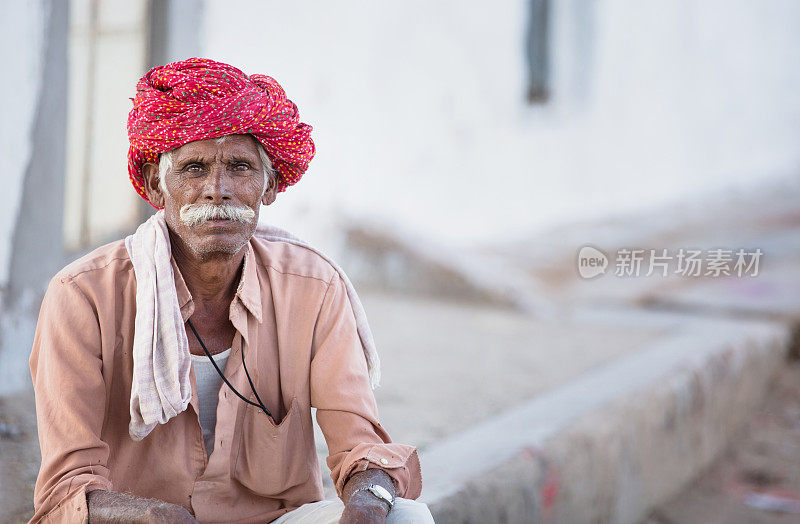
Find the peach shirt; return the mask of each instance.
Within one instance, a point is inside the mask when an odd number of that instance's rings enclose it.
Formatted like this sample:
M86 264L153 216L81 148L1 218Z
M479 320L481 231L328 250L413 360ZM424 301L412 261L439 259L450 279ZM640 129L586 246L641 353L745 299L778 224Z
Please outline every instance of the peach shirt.
M285 242L253 238L248 244L240 283L229 311L236 332L224 374L239 392L254 401L242 364L242 341L247 367L262 400L279 422L277 426L264 414L236 397L224 383L220 389L214 451L207 457L198 417L195 375L191 374L193 392L190 407L163 425L159 425L142 442L134 442L128 435L136 282L131 262L122 240L102 247L66 267L51 280L42 305L30 360L35 393L42 463L35 489L33 522L79 522L88 520L85 493L94 489L113 490L183 505L201 522L268 522L305 503L323 499L311 417L312 405L330 451L327 461L338 495L352 472L378 467L392 476L399 497L416 499L421 491L421 473L416 447L393 443L380 423L354 316L342 281L333 267L309 249ZM190 317L195 305L174 261L178 299L184 320Z

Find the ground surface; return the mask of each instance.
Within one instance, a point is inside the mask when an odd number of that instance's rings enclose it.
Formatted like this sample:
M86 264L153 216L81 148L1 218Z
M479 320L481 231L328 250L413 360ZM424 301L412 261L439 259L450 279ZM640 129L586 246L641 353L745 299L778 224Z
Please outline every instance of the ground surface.
M655 509L644 524L737 523L786 524L800 522L800 362L794 361L782 370L761 409L754 413L746 427L733 441L729 449L704 475L672 500Z
M27 392L0 398L0 481L0 523L25 523L32 515L32 496L40 459L39 447L36 429L33 396Z

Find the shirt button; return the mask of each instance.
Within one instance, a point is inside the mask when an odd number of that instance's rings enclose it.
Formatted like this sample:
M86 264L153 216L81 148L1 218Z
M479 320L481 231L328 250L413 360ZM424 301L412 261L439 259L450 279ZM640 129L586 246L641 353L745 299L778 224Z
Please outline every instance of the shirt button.
M381 464L386 465L388 464L388 460L384 458L381 458L380 461Z

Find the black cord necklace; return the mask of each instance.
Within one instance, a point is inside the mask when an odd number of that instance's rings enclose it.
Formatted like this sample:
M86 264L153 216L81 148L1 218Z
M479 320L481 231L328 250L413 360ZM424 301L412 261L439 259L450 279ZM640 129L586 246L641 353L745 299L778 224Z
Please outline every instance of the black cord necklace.
M193 333L199 342L206 355L207 355L213 366L224 382L231 390L232 392L245 402L260 409L275 422L274 418L271 413L266 407L260 398L254 387L253 383L246 366L244 355L244 347L243 336L241 342L241 351L243 367L252 391L257 399L258 403L254 403L246 398L241 394L232 386L218 366L191 321L187 319L187 322Z

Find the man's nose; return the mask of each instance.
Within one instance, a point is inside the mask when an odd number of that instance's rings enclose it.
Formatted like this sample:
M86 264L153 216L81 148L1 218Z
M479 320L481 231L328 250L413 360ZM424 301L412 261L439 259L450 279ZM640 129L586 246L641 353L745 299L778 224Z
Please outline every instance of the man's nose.
M202 197L207 203L220 203L231 199L231 181L228 175L226 166L221 163L213 163L209 175L205 180Z

